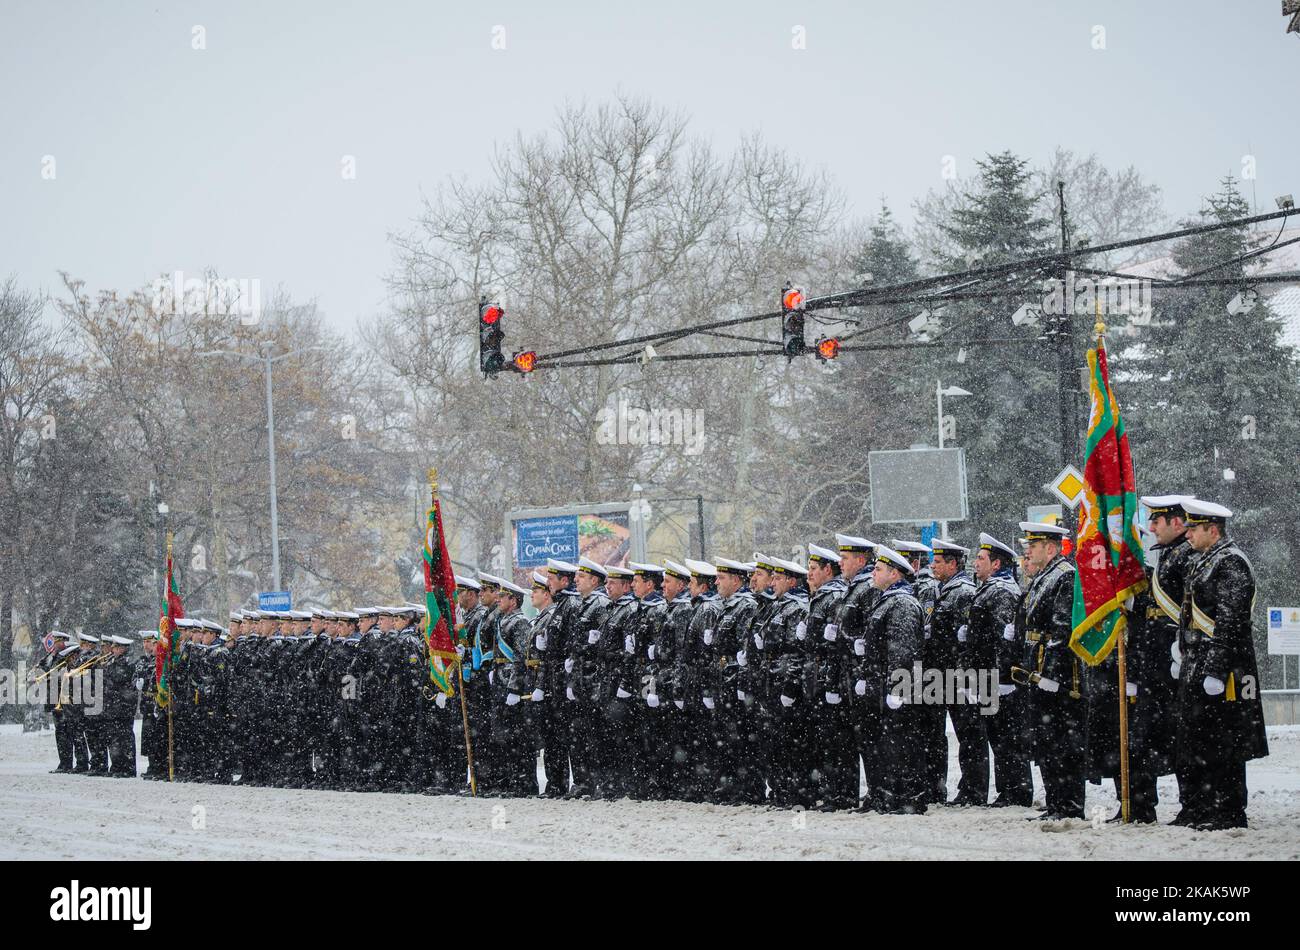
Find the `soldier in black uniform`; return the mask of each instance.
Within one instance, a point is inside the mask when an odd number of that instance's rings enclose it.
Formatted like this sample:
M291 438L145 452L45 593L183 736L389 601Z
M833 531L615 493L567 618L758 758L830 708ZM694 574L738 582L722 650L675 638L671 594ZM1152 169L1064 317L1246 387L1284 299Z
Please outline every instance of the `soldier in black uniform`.
M598 684L599 786L597 794L605 800L630 795L633 784L631 734L632 708L628 701L633 697L627 681L628 672L626 642L638 602L631 592L632 572L626 569L608 568L606 591L611 602L602 626L593 634L588 630L589 645L594 646L598 664Z
M60 631L54 631L51 636L55 647L40 661L38 678L46 693L46 706L53 717L58 764L51 774L73 771L73 745L70 724L60 700L60 687L63 682L63 674L77 650L69 635Z
M713 797L723 804L763 804L766 796L760 757L759 721L752 693L744 688L748 684L744 669L747 664L752 626L759 609L757 600L745 585L754 570L754 565L723 558L716 561L718 590L722 601L722 612L716 626L706 638L717 652L721 675L712 699L716 702L718 758L717 787Z
M1046 810L1041 819L1084 818L1086 738L1086 710L1081 662L1069 645L1073 628L1074 565L1060 555L1062 540L1069 532L1061 526L1030 522L1019 523L1029 543L1028 557L1036 570L1018 611L1017 625L1025 630L1026 650L1021 665L1012 671L1017 686L1030 687L1027 713L1032 729L1034 757L1041 771L1046 793Z
M1026 689L1011 682L1011 667L1020 663L1024 652L1023 631L1016 628L1016 614L1023 593L1016 579L1016 555L1012 549L987 533L981 533L975 560L975 574L979 583L970 607L968 641L981 651L992 651L980 663L994 662L998 671L998 708L993 715L986 717L986 727L993 753L994 780L997 796L992 804L996 807L1033 805L1033 787L1029 752L1025 737L1025 717Z
M165 775L166 746L165 723L160 722L156 696L156 667L158 640L158 630L145 630L139 632L142 654L135 662L133 672L133 683L137 691L141 721L140 754L150 762L140 777L152 780Z
M633 694L627 704L632 734L631 798L638 800L662 800L667 798L666 775L671 752L671 737L667 731L666 710L659 697L660 679L667 678L663 686L665 698L671 690L670 676L664 677L671 668L671 656L664 656L669 649L664 631L667 614L667 603L662 593L664 568L651 564L630 562L629 567L633 570L632 589L637 605L624 637L626 690Z
M536 776L536 741L529 713L534 695L536 675L529 661L534 661L531 626L519 609L527 593L522 588L502 578L498 598L498 617L494 624L495 637L492 684L492 737L500 770L500 792L513 797L534 797L538 791Z
M80 649L61 674L72 697L81 696L81 702L64 702L63 707L73 727L74 753L74 771L92 775L107 775L107 750L100 740L99 715L88 715L85 703L89 698L95 669L103 660L99 637L79 632L78 637Z
M611 570L586 558L581 558L574 584L580 596L578 613L570 632L563 663L564 696L562 700L568 708L565 719L569 727L568 747L573 773L573 784L565 798L594 797L603 781L605 773L603 722L601 714L601 649L599 641L609 608L609 598L603 588Z
M495 721L491 683L493 678L494 652L498 612L497 603L502 579L479 570L476 577L480 585L479 602L484 609L477 622L467 624L469 680L465 685L471 740L474 750L476 782L480 795L495 795L499 782L496 754L498 745L492 740L492 728Z
M1269 755L1253 639L1252 618L1256 589L1252 567L1244 554L1227 535L1227 522L1233 513L1224 506L1196 499L1183 501L1190 545L1199 555L1187 575L1180 620L1181 661L1177 708L1177 758L1182 806L1178 822L1203 831L1247 827L1246 761Z
M113 777L136 777L136 747L134 731L134 718L138 695L134 682L134 665L126 658L127 650L132 641L124 636L112 635L107 637L105 647L110 658L103 665L103 708L100 727L107 743L109 764L108 774Z
M717 567L705 561L686 559L686 566L692 571L689 586L691 610L685 641L678 651L674 704L681 714L683 747L686 757L684 765L687 799L691 801L713 801L719 772L719 753L715 695L719 695L720 668L713 635L721 615L721 600L717 591Z
M838 644L851 692L849 715L854 734L854 772L860 756L867 786L864 801L869 801L873 790L879 782L877 749L880 724L880 699L876 693L868 697L867 660L868 619L880 593L872 583L874 543L862 537L837 534L836 541L841 560L841 574L847 578L845 595L841 601L835 623L824 630L824 638L834 632L833 642Z
M879 720L875 730L875 782L862 809L888 814L921 814L926 811L927 787L924 746L921 740L921 705L913 701L915 691L897 681L900 674L908 685L923 657L923 618L921 608L913 593L911 565L903 556L882 545L876 547L872 583L879 594L872 605L866 623L866 646L862 674L866 683L864 702Z
M662 646L653 642L654 656L647 652L647 664L652 664L653 690L646 698L647 707L651 707L651 694L655 709L663 710L658 714L664 744L663 783L666 796L677 801L693 800L690 788L690 745L685 731L687 683L683 678L688 675L685 656L690 650L690 625L694 612L690 589L692 573L690 566L666 558L664 566L663 591L667 611L661 631Z
M480 600L482 585L476 578L455 574L457 586L457 605L455 639L459 662L458 690L464 690L465 711L457 710L454 715L462 718L458 724L455 743L457 750L456 774L460 779L451 783L454 789L458 788L463 795L468 783L468 757L465 753L464 736L466 722L470 723L472 743L474 723L479 720L477 714L470 706L469 685L474 674L470 647L479 634L478 628L488 609ZM472 747L475 760L475 783L477 784L478 757L481 751L475 743Z
M1149 527L1156 540L1150 549L1157 561L1154 569L1148 567L1149 588L1137 597L1128 627L1128 677L1135 699L1129 711L1130 820L1145 823L1156 821L1157 777L1175 771L1176 708L1180 667L1179 627L1186 577L1196 556L1186 537L1186 516L1182 506L1189 496L1144 496L1139 500L1150 510Z
M807 576L810 595L804 642L806 652L803 682L809 708L804 714L810 716L807 759L815 779L814 797L820 801L819 809L825 811L856 808L857 804L858 764L851 719L848 714L852 686L848 683L847 660L835 626L836 617L847 587L840 573L841 556L833 550L810 543Z
M974 580L967 568L968 549L947 539L936 539L931 546L934 556L932 567L939 591L929 618L924 667L943 671L945 685L966 680L969 671L975 672L975 682L961 686L938 707L926 706L926 725L932 729L927 741L927 801L947 803L947 776L948 756L946 719L951 718L959 745L958 758L961 775L956 795L950 804L957 806L985 806L988 802L989 770L989 750L985 722L974 689L979 669L969 630L969 610L975 594ZM957 671L950 679L948 671ZM930 711L937 707L937 717ZM937 730L932 721L937 718Z
M537 613L532 620L533 647L540 664L538 680L542 694L541 705L532 709L539 726L538 742L541 753L545 786L542 797L560 798L568 791L569 764L567 726L568 716L562 720L556 710L567 706L567 701L563 697L564 669L560 657L564 655L564 637L560 629L567 619L556 602L553 587L559 582L551 579L556 576L534 571L531 576L531 603Z
M807 625L809 602L805 587L808 570L795 562L773 557L772 589L776 599L759 632L752 637L766 673L760 694L767 723L768 780L772 790L772 804L779 808L795 807L811 808L816 805L817 789L813 776L814 766L810 755L813 707L810 694L805 691L805 671L810 659Z

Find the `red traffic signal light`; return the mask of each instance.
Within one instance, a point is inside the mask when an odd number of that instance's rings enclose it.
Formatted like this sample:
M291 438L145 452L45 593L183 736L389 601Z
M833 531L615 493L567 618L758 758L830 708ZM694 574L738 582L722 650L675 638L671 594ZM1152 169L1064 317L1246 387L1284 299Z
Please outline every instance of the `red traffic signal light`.
M492 375L500 371L506 362L500 348L504 339L503 319L504 311L500 305L483 296L479 303L479 346L480 370L486 375Z
M524 373L531 373L534 369L536 364L537 356L536 351L527 351L514 354L513 363L514 368L517 372Z
M819 358L823 360L831 360L837 358L840 352L841 344L837 338L820 338L816 345L816 351Z
M806 351L804 306L806 298L803 288L787 284L782 290L781 302L782 308L782 349L789 361Z
M805 293L802 287L788 286L783 289L782 302L782 310L787 311L803 310L805 302Z

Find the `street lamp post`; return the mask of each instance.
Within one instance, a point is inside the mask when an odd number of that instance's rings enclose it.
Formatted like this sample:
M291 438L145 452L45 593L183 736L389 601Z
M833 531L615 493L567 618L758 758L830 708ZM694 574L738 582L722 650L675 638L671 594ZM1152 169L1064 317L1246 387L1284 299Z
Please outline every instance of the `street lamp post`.
M271 520L272 572L274 590L281 591L281 581L277 497L276 455L273 400L272 371L273 364L286 358L310 351L321 350L323 346L315 345L276 355L256 355L222 350L210 351L196 354L201 357L212 356L223 356L260 361L264 364L268 443L270 510Z
M943 400L944 396L955 397L972 396L970 392L958 386L951 386L944 388L941 381L937 379L936 388L938 435L938 447L941 451L944 447L944 431ZM941 520L940 525L940 537L947 537L948 528L946 520Z

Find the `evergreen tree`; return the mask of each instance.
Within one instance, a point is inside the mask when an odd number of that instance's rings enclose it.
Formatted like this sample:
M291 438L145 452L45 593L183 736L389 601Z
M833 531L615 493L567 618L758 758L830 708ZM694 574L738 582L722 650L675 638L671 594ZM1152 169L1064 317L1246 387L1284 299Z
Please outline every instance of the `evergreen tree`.
M933 412L935 382L960 386L973 395L944 403L945 415L952 415L956 428L945 437L945 447L965 447L969 501L969 521L948 526L950 533L968 539L984 529L1008 541L1015 537L1015 523L1025 518L1025 506L1051 502L1041 487L1059 471L1060 462L1056 356L1041 327L1012 325L1011 314L1027 300L1023 292L998 298L954 303L940 311L930 306L942 329L929 335L944 342L969 341L963 361L959 350L934 351L926 365L925 391ZM943 230L959 253L942 263L947 272L1005 263L1053 252L1051 218L1041 213L1043 196L1035 192L1027 162L1008 151L990 155L978 164L980 174ZM1026 272L980 284L970 289L989 290L1012 284L1023 288L1027 281L1057 276L1045 271L1038 274ZM1014 343L989 343L1012 338Z

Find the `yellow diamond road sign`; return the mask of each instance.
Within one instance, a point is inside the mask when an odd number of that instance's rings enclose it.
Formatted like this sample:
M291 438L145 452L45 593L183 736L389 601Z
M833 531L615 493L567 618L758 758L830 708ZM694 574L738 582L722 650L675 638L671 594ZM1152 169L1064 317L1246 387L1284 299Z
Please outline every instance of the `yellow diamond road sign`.
M1084 497L1085 485L1083 477L1079 471L1072 465L1067 465L1050 484L1050 488L1062 501L1072 509L1076 508Z

